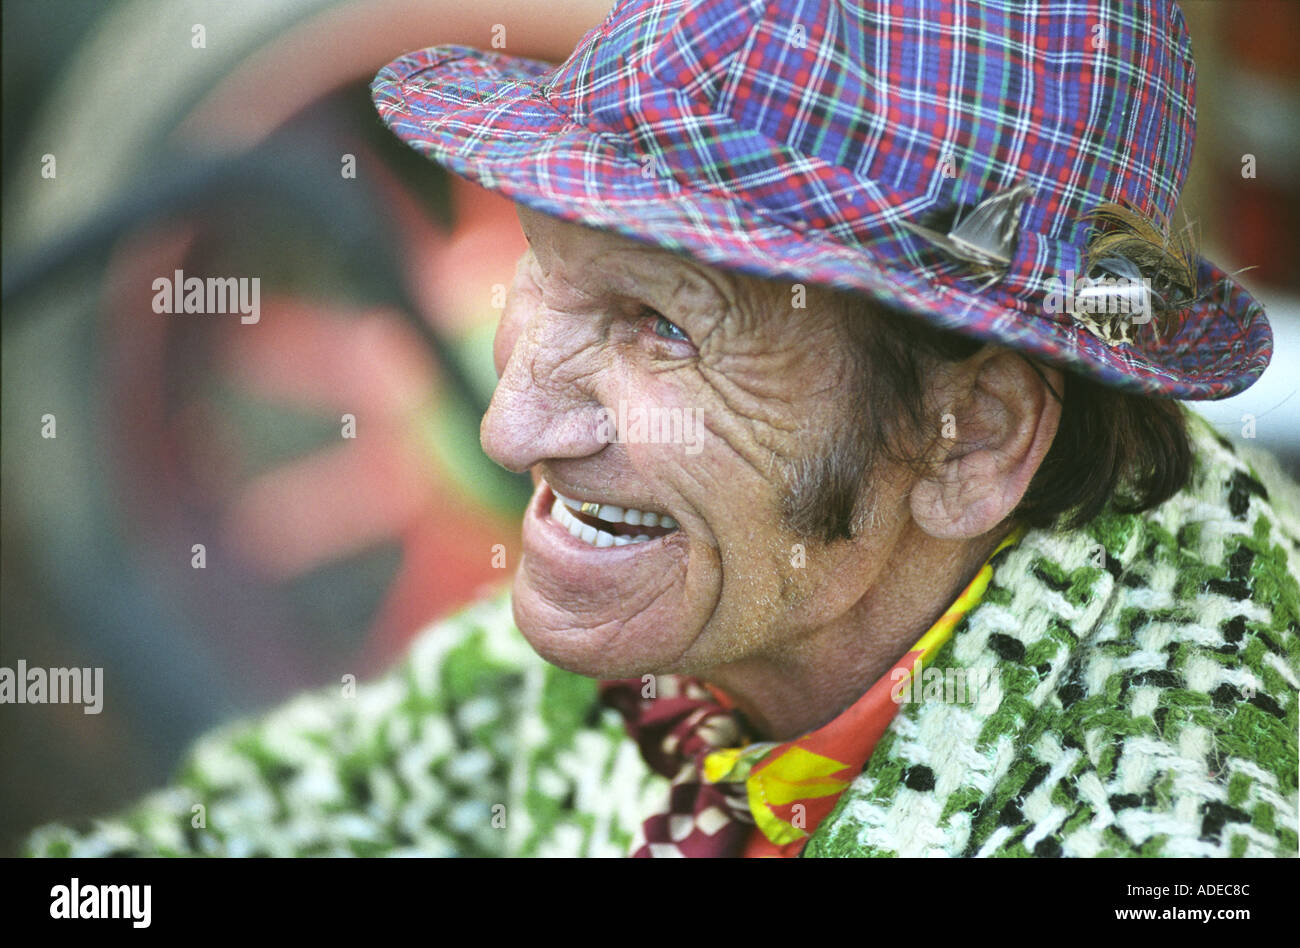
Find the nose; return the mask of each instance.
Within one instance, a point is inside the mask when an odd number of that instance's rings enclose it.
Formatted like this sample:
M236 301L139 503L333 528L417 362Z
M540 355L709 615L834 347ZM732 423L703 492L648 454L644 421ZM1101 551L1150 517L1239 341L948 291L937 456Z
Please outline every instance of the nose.
M596 318L550 310L541 302L540 295L521 285L518 275L511 289L494 344L494 359L500 378L480 428L481 447L492 460L511 471L522 472L547 459L586 457L604 448L604 441L599 437L605 413L594 391L600 368L602 342L596 327Z

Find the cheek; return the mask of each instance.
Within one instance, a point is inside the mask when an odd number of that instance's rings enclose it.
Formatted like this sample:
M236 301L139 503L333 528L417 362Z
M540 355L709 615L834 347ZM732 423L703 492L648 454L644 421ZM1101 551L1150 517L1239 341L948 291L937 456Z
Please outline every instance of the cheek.
M682 513L699 518L694 527L715 542L724 542L730 552L751 554L771 545L764 528L775 528L780 508L779 484L764 476L772 456L755 444L748 419L732 413L721 398L685 371L681 373L632 373L608 401L608 407L619 414L624 437L631 440L622 447L633 466L649 474L648 483L663 482L689 509ZM656 499L667 503L669 495Z

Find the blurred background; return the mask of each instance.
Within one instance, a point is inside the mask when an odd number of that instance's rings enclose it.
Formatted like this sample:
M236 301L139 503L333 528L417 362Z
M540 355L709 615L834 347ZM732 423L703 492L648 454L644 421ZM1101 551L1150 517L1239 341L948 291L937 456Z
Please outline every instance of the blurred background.
M367 87L379 67L407 50L450 41L487 48L503 24L506 52L558 61L605 15L609 0L279 0L3 0L3 346L0 457L0 666L104 667L106 700L99 716L72 705L4 705L0 715L0 855L40 822L106 813L163 784L192 738L217 722L272 706L299 689L370 677L392 662L421 628L507 578L529 485L489 463L478 446L478 422L492 391L491 341L502 295L525 245L510 204L423 161L380 126ZM1200 222L1204 252L1227 269L1255 266L1240 277L1266 304L1277 340L1273 364L1253 389L1233 399L1196 406L1226 435L1241 440L1245 415L1254 416L1255 439L1300 477L1300 162L1300 2L1185 2L1199 64L1199 139L1184 206ZM261 281L261 321L244 326L237 316L158 317L151 309L153 278L178 270L189 276L257 275ZM343 415L354 416L356 438L342 438ZM42 437L44 415L54 415L57 437ZM193 568L193 545L202 543L206 567ZM494 545L503 545L506 569L494 567Z

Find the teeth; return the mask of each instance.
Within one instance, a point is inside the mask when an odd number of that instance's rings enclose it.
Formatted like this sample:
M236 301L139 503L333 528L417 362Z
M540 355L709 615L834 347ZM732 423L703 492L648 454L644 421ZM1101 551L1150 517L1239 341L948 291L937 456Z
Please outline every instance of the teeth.
M551 515L573 536L598 548L614 546L622 546L634 543L647 542L652 539L649 535L643 534L634 536L616 535L598 529L592 525L584 523L572 514L559 494L551 510Z
M613 545L622 545L650 538L644 534L626 538L600 531L574 518L555 514L556 507L561 508L563 514L582 510L583 503L563 495L551 488L558 502L552 512L574 535L598 546L611 545L598 540L601 535L613 536ZM609 523L625 523L630 525L676 529L680 525L673 518L667 515L609 504L600 504L594 516ZM584 536L584 526L594 531L593 540Z
M627 545L632 543L647 542L652 539L647 533L630 536L613 534L599 529L578 519L572 512L581 509L581 503L551 490L557 498L551 509L551 515L575 537L598 548ZM596 515L599 519L612 523L627 523L632 525L659 526L671 529L678 527L676 521L666 515L623 508L616 505L600 505Z

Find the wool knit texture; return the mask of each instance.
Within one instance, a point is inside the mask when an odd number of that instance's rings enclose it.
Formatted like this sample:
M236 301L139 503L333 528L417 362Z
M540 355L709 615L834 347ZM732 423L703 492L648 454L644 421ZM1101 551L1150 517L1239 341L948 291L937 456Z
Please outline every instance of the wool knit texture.
M1152 511L1129 515L1110 508L1081 530L1035 529L995 559L992 583L930 665L988 675L977 702L922 701L904 704L865 767L809 840L804 856L1257 856L1297 854L1297 649L1300 632L1300 491L1263 456L1248 456L1192 415L1195 472L1185 489ZM661 805L669 783L646 766L614 710L599 705L596 682L558 669L539 659L512 623L508 597L502 593L426 630L392 672L345 695L337 687L298 697L277 710L222 727L197 741L171 785L111 818L41 827L24 844L29 855L432 855L627 855L642 820Z

